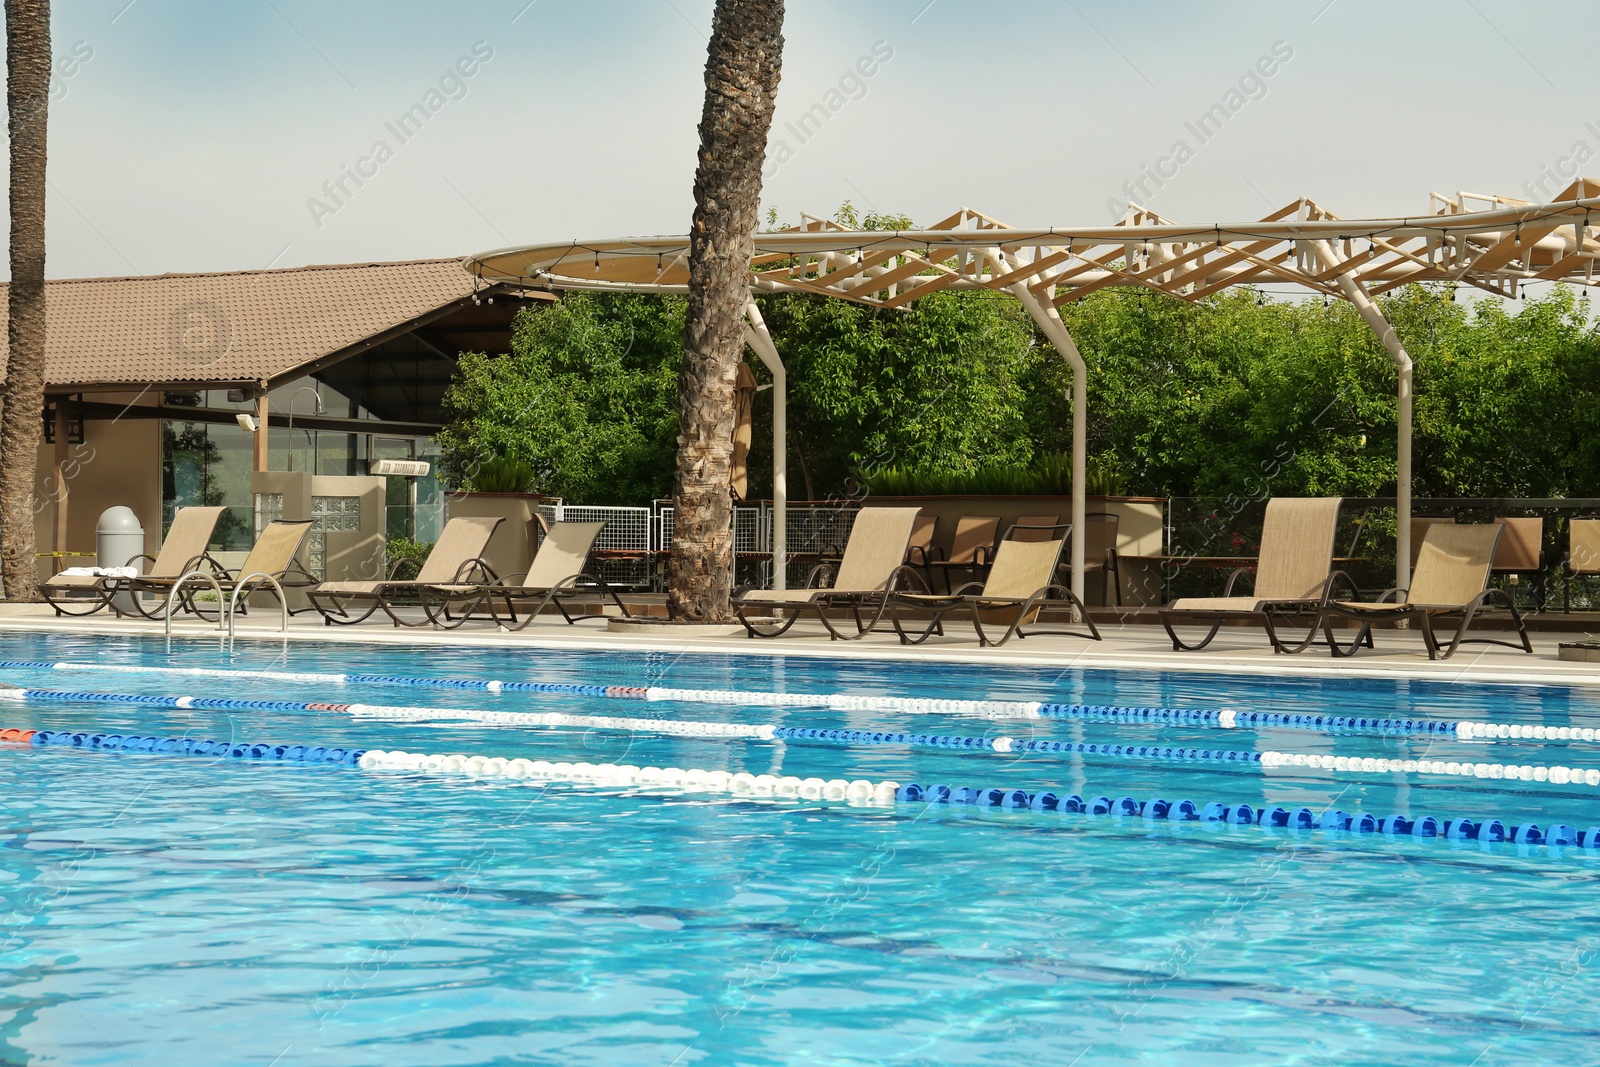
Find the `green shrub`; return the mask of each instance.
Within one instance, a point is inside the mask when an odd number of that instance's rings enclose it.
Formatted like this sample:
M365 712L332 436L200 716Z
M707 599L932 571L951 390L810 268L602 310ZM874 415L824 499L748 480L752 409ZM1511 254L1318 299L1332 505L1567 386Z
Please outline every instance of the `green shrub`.
M411 565L398 573L397 577L403 580L413 576L421 567L434 546L432 542L419 542L406 538L390 538L386 546L388 565L392 568L397 561L405 561Z
M999 465L979 468L969 472L958 472L920 467L885 467L875 471L858 473L859 482L870 494L882 496L997 495L1070 495L1072 479L1072 464L1070 454L1048 453L1038 457L1029 465ZM1087 457L1086 490L1092 495L1120 495L1125 481L1119 467L1111 460L1099 457Z
M538 482L538 473L532 465L525 461L506 457L493 457L479 463L470 469L467 480L471 491L487 493L532 493Z

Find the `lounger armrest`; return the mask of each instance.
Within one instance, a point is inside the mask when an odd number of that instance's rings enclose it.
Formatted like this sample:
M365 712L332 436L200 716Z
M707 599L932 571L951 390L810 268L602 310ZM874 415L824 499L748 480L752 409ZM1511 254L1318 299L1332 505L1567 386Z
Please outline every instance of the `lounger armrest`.
M395 559L384 580L391 582L403 580L399 578L402 568L410 566L420 573L421 565L414 560L407 558Z
M1375 598L1375 603L1384 603L1389 601L1392 597L1395 604L1401 604L1406 602L1407 589L1399 587L1394 587L1384 591Z
M1346 571L1340 570L1331 571L1325 582L1322 595L1320 599L1323 606L1335 599L1347 599L1351 601L1361 601L1359 588L1352 577ZM1335 596L1335 591L1342 584L1348 591L1348 597L1340 598Z
M297 562L293 562L276 576L285 588L301 588L318 584L319 580ZM302 580L290 581L291 576Z
M950 596L954 597L958 597L981 594L985 583L978 581L974 581L966 583L959 587L951 591Z
M988 566L992 563L994 551L992 546L979 546L975 549L972 562L974 566Z
M930 563L929 555L930 549L923 546L912 546L907 550L906 561L907 565L921 566L925 567ZM915 557L920 556L920 561Z
M463 562L457 569L453 577L453 584L492 584L497 581L497 575L485 560L480 557ZM471 580L474 573L481 573L484 579L477 582Z
M1222 595L1224 597L1234 596L1233 589L1238 580L1243 576L1249 577L1253 586L1253 569L1240 567L1229 573Z
M141 553L130 558L123 566L131 566L140 561L147 561L152 564L155 562L156 558L153 554L147 553Z
M820 583L825 579L831 580L835 568L833 563L819 563L812 568L802 588L809 589L819 589L825 587Z
M918 587L925 593L931 593L931 589L920 570L907 565L901 565L893 570L884 585L884 592L893 592L906 588L906 579L910 579L914 584L913 588Z
M203 565L208 566L213 577L220 578L232 578L229 570L207 552L203 552L192 557L185 562L182 573L187 574L201 569Z

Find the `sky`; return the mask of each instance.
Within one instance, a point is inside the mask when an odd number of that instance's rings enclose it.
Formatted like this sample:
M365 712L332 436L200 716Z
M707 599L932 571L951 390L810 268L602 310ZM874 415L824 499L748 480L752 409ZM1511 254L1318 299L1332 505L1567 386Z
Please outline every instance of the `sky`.
M1130 198L1180 222L1252 220L1302 195L1345 217L1424 214L1431 190L1548 199L1577 171L1600 179L1600 99L1590 94L1600 4L1330 0L1251 2L913 0L788 0L783 67L762 198L785 221L835 212L842 203L932 223L965 206L1018 226L1103 224ZM470 4L381 0L76 0L52 5L56 74L50 108L47 274L55 278L243 269L456 256L509 245L683 232L687 230L712 0L486 0Z

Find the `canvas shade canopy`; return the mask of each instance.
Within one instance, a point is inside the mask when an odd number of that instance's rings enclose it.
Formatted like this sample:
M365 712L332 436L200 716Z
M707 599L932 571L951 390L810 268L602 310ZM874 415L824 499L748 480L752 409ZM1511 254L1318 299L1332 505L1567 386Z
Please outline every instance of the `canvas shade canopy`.
M1274 284L1351 302L1397 365L1398 432L1396 585L1407 586L1410 568L1412 361L1373 298L1407 283L1435 281L1471 286L1502 297L1516 297L1524 284L1540 280L1592 284L1600 248L1600 185L1596 180L1579 179L1547 204L1475 193L1431 194L1428 213L1415 217L1342 219L1311 199L1299 198L1259 220L1195 225L1175 222L1133 203L1118 223L1085 227L1018 228L966 208L927 228L902 231L855 231L809 216L798 227L756 234L749 281L753 293L809 293L884 308L903 308L923 296L944 290L987 289L1008 292L1018 300L1073 371L1071 590L1083 597L1086 494L1086 366L1057 309L1109 286L1140 286L1194 302L1231 287ZM685 235L536 244L487 252L464 260L465 269L486 284L515 284L536 289L687 293L689 240ZM781 358L753 301L747 307L746 341L774 375L774 548L778 588L783 588L786 485L785 379Z

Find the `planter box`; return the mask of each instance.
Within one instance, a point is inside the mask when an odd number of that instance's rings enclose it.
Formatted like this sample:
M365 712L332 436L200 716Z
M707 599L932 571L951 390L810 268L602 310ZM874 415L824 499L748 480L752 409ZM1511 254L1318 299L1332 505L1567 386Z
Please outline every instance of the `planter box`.
M497 576L505 577L524 574L528 571L542 526L536 510L545 497L535 494L504 493L454 492L447 496L446 517L498 517L504 520L496 530L487 547L485 558Z

